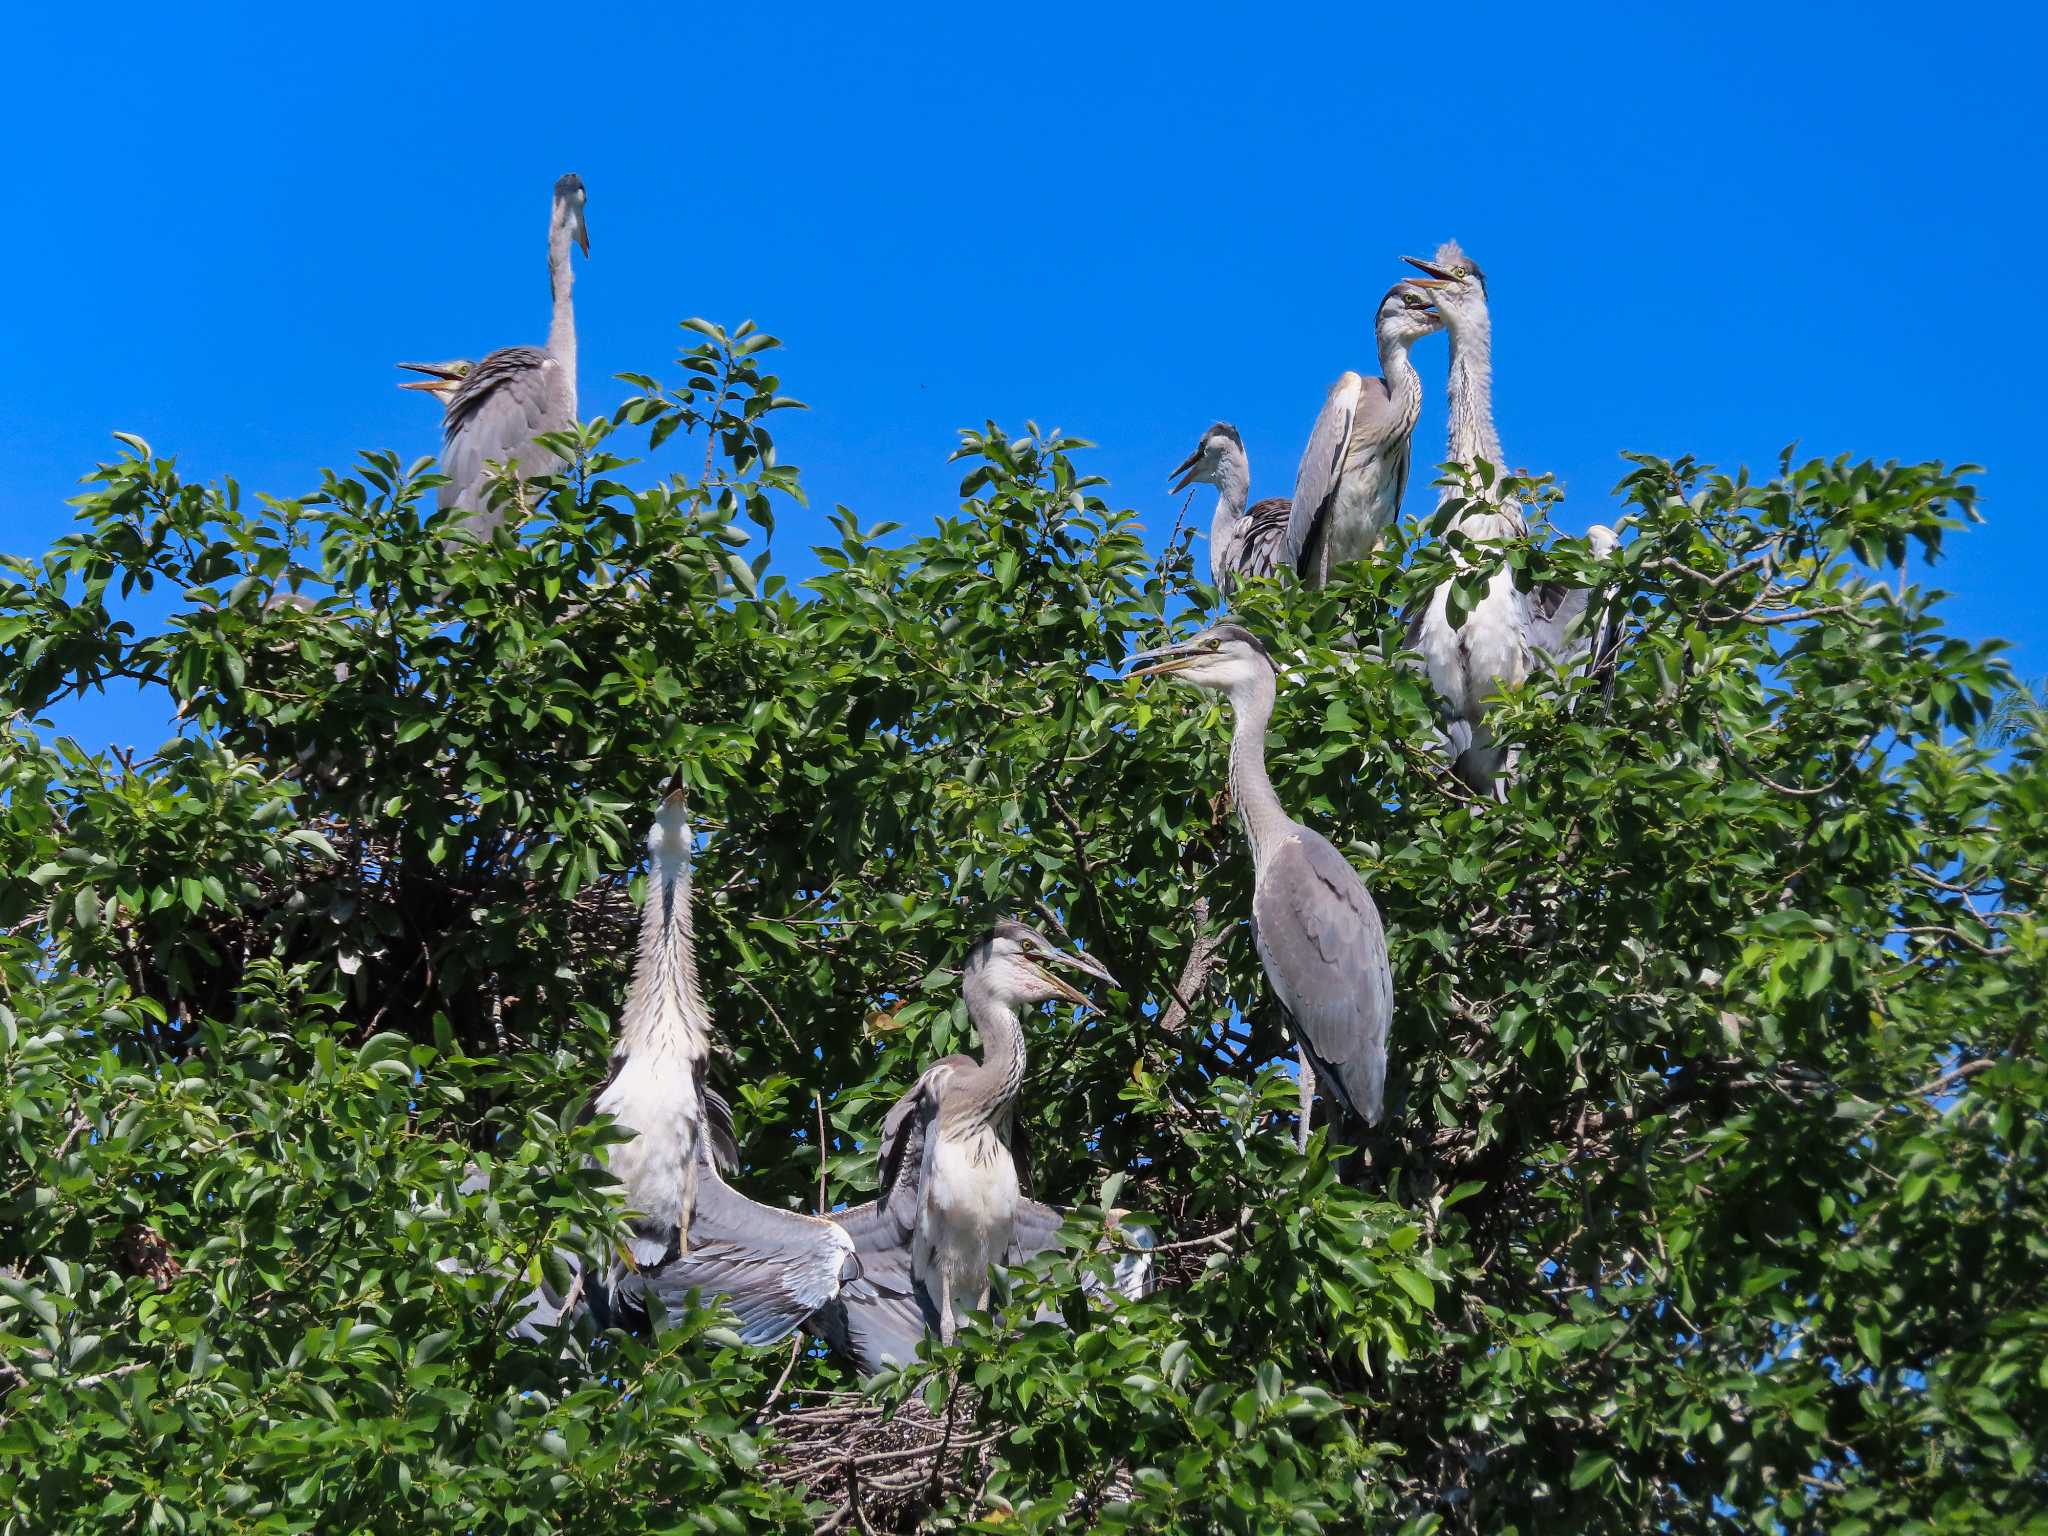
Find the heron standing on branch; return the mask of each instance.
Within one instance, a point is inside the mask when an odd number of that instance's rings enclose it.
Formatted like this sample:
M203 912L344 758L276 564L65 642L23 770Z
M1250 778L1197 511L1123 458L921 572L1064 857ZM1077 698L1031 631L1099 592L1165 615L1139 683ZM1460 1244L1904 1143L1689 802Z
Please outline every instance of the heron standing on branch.
M1370 1127L1382 1117L1387 1037L1392 1008L1392 980L1383 927L1376 905L1353 867L1324 836L1287 816L1275 792L1265 764L1265 734L1276 700L1276 670L1266 646L1247 630L1226 621L1184 641L1130 658L1150 662L1131 677L1164 675L1229 698L1234 719L1228 778L1252 855L1254 880L1252 919L1254 942L1266 974L1290 1022L1303 1057L1303 1109L1298 1128L1299 1145L1306 1146L1311 1095L1318 1084L1343 1112Z
M1286 541L1291 502L1286 498L1267 498L1247 507L1249 484L1248 458L1239 431L1229 423L1217 422L1206 431L1194 452L1176 468L1170 490L1176 493L1196 483L1216 487L1218 496L1209 534L1210 577L1227 604L1240 577L1268 577L1288 562Z
M1411 435L1421 408L1421 382L1408 353L1415 342L1443 327L1430 296L1431 281L1408 281L1389 290L1377 308L1375 330L1381 376L1368 380L1348 370L1332 385L1300 463L1289 515L1288 553L1303 581L1314 588L1326 585L1331 568L1367 555L1397 516L1409 474Z
M882 1189L876 1201L835 1214L859 1254L863 1282L821 1316L819 1332L866 1371L909 1361L928 1332L951 1344L962 1320L989 1303L991 1266L1019 1263L1053 1245L1061 1225L1061 1213L1023 1196L1014 1153L1014 1111L1027 1063L1019 1010L1057 999L1088 1007L1086 995L1051 972L1060 967L1115 984L1100 962L1085 953L1066 953L1024 923L1005 920L973 947L962 971L962 989L968 1013L982 1043L983 1059L953 1054L930 1066L884 1118L880 1152Z
M569 430L577 421L577 348L572 295L574 274L570 251L572 241L588 258L584 184L573 172L555 182L547 255L554 308L546 348L510 347L491 352L466 373L446 403L442 468L450 481L440 490L439 507L468 512L467 526L486 537L502 520L502 514L487 505L488 464L512 464L521 482L550 473L562 463L556 454L536 444L536 436ZM446 365L400 364L435 379ZM438 384L418 386L440 395Z

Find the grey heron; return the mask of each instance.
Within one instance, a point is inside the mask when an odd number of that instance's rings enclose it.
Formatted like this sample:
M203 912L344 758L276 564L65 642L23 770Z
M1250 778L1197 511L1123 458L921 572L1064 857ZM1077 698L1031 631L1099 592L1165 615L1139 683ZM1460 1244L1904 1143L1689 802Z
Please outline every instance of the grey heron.
M1252 934L1265 973L1293 1028L1306 1071L1343 1112L1370 1127L1382 1116L1388 1030L1392 1011L1392 979L1381 916L1363 881L1342 854L1321 834L1289 817L1278 799L1265 764L1265 734L1276 701L1276 670L1266 645L1242 626L1225 621L1183 641L1130 658L1150 662L1131 677L1164 676L1228 697L1234 719L1228 777L1253 860ZM1299 1142L1307 1143L1309 1083L1305 1083Z
M860 1273L850 1238L830 1221L754 1202L727 1185L720 1166L737 1162L729 1108L704 1084L713 1028L696 971L691 893L692 832L680 790L663 801L648 839L653 865L633 976L619 1024L610 1077L594 1105L634 1135L606 1149L607 1167L623 1186L630 1213L625 1251L609 1278L610 1300L628 1313L647 1310L650 1295L669 1311L680 1310L690 1292L726 1299L740 1320L743 1340L766 1345L786 1336Z
M515 463L521 481L550 473L561 463L556 455L533 441L539 435L567 430L577 422L577 344L572 297L574 277L570 248L572 242L588 257L584 186L580 177L570 172L555 182L549 229L548 262L553 304L546 348L521 346L497 349L470 368L446 402L441 468L450 481L440 489L439 506L471 513L465 524L485 536L502 521L502 515L487 506L487 463ZM439 365L400 364L433 377ZM421 386L439 394L435 384Z
M1517 589L1512 571L1504 565L1492 575L1479 602L1454 626L1449 611L1451 583L1439 587L1412 613L1406 643L1421 655L1445 716L1446 751L1460 780L1480 795L1500 795L1512 773L1511 754L1497 743L1486 723L1487 706L1499 689L1521 683L1530 674L1533 644L1562 660L1566 626L1586 605L1582 592L1573 611L1565 611L1571 594L1552 586L1533 596ZM1502 451L1491 402L1492 370L1490 310L1485 275L1454 240L1440 246L1432 259L1402 258L1428 275L1438 310L1450 335L1448 460L1467 467L1481 460L1502 469ZM1502 542L1526 537L1527 524L1517 503L1503 499L1490 508L1470 506L1458 517L1457 530L1475 542ZM1612 531L1597 526L1587 535L1597 549L1613 547ZM1470 487L1444 486L1439 503L1470 494Z
M1241 436L1233 424L1218 421L1206 430L1196 448L1174 471L1170 490L1176 493L1194 484L1210 485L1219 491L1208 538L1211 580L1227 603L1240 576L1267 577L1288 562L1286 538L1291 502L1287 497L1266 498L1247 507L1250 480L1248 462Z
M1381 375L1369 380L1347 370L1330 388L1299 465L1289 516L1288 551L1301 578L1313 588L1326 585L1331 568L1368 554L1397 515L1408 477L1412 432L1420 410L1421 384L1408 352L1416 341L1442 328L1443 322L1432 306L1431 283L1411 280L1391 287L1378 306L1374 325Z
M861 1282L820 1315L816 1330L865 1371L908 1362L927 1333L951 1343L962 1320L989 1302L991 1266L1017 1264L1054 1245L1063 1219L1059 1212L1023 1195L1013 1150L1015 1105L1027 1061L1019 1010L1056 999L1087 1006L1087 996L1052 972L1061 967L1114 984L1101 964L1086 953L1062 951L1030 926L1005 919L973 947L962 970L962 989L968 1013L982 1043L983 1059L953 1054L929 1066L884 1117L880 1141L881 1193L874 1201L835 1214L834 1218L851 1236L861 1264Z
M1447 754L1458 777L1478 794L1497 794L1504 786L1509 763L1484 722L1488 704L1498 689L1523 682L1529 671L1527 596L1516 588L1512 570L1503 565L1489 580L1485 593L1457 625L1448 613L1452 583L1437 587L1412 615L1407 637L1410 648L1420 653L1445 715ZM1491 406L1491 335L1485 276L1452 240L1440 247L1432 261L1403 257L1436 280L1435 301L1452 340L1448 392L1450 462L1469 466L1480 460L1502 468L1501 448ZM1492 510L1469 506L1456 522L1457 531L1476 542L1499 542L1524 537L1527 527L1518 504L1502 500ZM1470 488L1445 485L1439 503L1470 494Z

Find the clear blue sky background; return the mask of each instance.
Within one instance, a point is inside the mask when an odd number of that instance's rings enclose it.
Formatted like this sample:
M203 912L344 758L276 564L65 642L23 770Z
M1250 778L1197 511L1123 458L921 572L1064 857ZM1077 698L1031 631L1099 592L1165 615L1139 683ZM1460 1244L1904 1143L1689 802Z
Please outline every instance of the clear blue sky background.
M2039 10L2004 6L1739 6L1674 16L1642 7L1175 8L1144 18L1118 7L202 7L37 7L11 24L5 142L12 146L0 402L0 544L37 552L69 524L64 500L121 428L177 453L187 474L292 495L364 446L433 451L438 413L396 387L392 363L544 339L547 190L564 169L585 176L593 254L577 285L585 413L617 403L617 370L665 371L683 315L756 319L786 339L785 383L815 408L781 430L815 502L920 526L954 502L953 429L985 419L1067 426L1103 444L1093 462L1159 538L1176 515L1164 478L1213 417L1241 426L1259 495L1284 493L1325 387L1342 367L1371 370L1370 316L1401 255L1455 234L1489 270L1497 324L1498 409L1509 459L1563 476L1568 528L1606 517L1623 447L1764 465L1791 439L1816 452L1981 462L1989 525L1959 537L1939 573L1962 633L2014 639L2023 673L2048 672L2048 620L2036 595L2048 534L2029 466L2041 455L2043 117ZM117 699L66 712L86 738L155 744L162 714ZM1442 341L1420 349L1431 394L1418 442L1441 444ZM777 537L781 568L802 575L818 521L792 518Z

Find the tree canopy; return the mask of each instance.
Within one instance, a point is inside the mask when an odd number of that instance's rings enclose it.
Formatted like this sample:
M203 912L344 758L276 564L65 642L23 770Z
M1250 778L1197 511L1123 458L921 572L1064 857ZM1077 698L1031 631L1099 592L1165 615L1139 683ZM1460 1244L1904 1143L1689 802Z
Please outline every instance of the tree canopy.
M955 1530L2048 1531L2048 1153L2040 1041L2048 742L2031 716L2010 746L1977 729L2009 679L1993 645L1959 639L1906 567L1978 517L1967 469L1783 458L1769 479L1633 455L1616 494L1625 544L1604 562L1572 538L1471 552L1470 591L1495 567L1589 585L1626 637L1610 674L1547 672L1498 706L1522 765L1504 804L1474 802L1434 752L1428 683L1400 656L1403 604L1453 572L1457 533L1417 527L1322 591L1251 582L1235 606L1285 663L1269 752L1283 801L1347 852L1386 916L1396 989L1386 1116L1345 1183L1324 1132L1296 1154L1285 1037L1245 930L1251 867L1224 797L1224 714L1211 700L1118 679L1119 661L1214 609L1181 533L1151 547L1069 435L989 426L962 434L960 500L920 533L833 511L820 575L793 586L754 544L803 491L773 449L772 337L695 322L679 368L574 435L575 472L540 484L489 543L447 537L429 466L377 452L290 501L196 482L138 438L87 479L75 533L0 570L0 851L10 875L0 900L0 1506L8 1531ZM970 1043L952 966L993 916L1014 912L1083 941L1122 981L1105 1012L1037 1017L1021 1113L1039 1197L1145 1213L1162 1239L1158 1293L1116 1305L1080 1293L1089 1243L1015 1281L1075 1331L1013 1306L874 1390L821 1354L747 1351L709 1314L649 1337L507 1338L508 1282L609 1242L618 1201L588 1160L609 1132L586 1118L627 974L640 835L676 771L708 836L696 873L700 964L724 1049L712 1075L737 1104L748 1194L805 1208L866 1198L881 1113L931 1059ZM85 751L46 722L66 698L132 684L176 709L178 735L152 754ZM1459 493L1545 502L1549 488L1484 467ZM130 598L167 593L169 617L139 628Z

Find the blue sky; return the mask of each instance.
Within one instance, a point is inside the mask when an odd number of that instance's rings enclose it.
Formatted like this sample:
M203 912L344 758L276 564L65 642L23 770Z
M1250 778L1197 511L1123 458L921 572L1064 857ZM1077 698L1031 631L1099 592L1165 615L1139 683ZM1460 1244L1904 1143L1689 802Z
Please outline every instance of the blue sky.
M390 366L544 338L547 190L564 169L584 175L593 252L577 286L584 411L596 415L629 392L611 374L667 369L684 315L756 320L786 340L785 384L814 407L780 431L816 505L922 526L954 502L953 429L988 419L1065 426L1103 444L1092 463L1160 538L1176 516L1164 480L1212 418L1234 419L1249 445L1256 496L1284 493L1325 387L1343 367L1373 368L1369 318L1401 255L1455 234L1488 270L1496 315L1497 405L1508 458L1565 479L1567 528L1606 518L1624 447L1768 465L1780 448L1983 463L1987 526L1960 537L1937 575L1961 633L2013 639L2023 673L2048 673L2048 619L2033 594L2048 535L2026 467L2041 451L2043 109L2040 13L2012 7L1738 6L1690 16L1605 8L1117 8L633 8L411 6L143 8L41 8L11 28L12 79L0 115L16 151L0 325L0 526L10 552L37 552L69 524L64 500L121 428L177 453L187 474L290 495L366 446L432 452L438 420ZM162 716L116 699L65 716L86 737L154 744ZM1442 341L1418 349L1429 395L1417 444L1441 444ZM779 564L800 576L818 521L792 517L778 534Z

